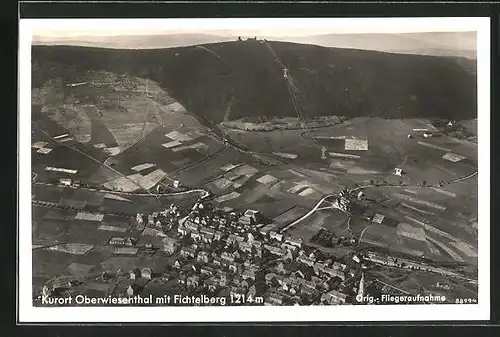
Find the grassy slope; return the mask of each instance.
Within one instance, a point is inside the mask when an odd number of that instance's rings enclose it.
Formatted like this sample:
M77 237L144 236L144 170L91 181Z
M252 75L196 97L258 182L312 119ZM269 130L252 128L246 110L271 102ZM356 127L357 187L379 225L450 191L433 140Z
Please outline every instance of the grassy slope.
M467 71L452 58L395 54L367 51L329 48L280 42L269 42L283 63L288 67L299 89L301 105L305 116L333 115L360 116L382 116L391 118L414 117L437 117L463 119L476 117L476 80L474 74ZM229 120L250 116L295 116L284 81L282 71L265 45L255 42L229 42L193 47L186 47L157 50L113 50L92 48L35 46L33 50L33 86L39 86L50 77L61 76L69 81L78 81L78 72L70 69L100 69L150 78L158 82L175 98L197 115L215 122L221 122L226 114L226 104L232 102Z

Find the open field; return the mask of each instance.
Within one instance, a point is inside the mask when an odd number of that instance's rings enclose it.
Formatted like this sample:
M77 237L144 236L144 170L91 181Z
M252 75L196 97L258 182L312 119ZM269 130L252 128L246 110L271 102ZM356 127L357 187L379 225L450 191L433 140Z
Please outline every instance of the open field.
M301 222L286 232L290 235L297 238L303 238L305 242L309 242L310 238L326 225L330 220L329 215L325 212L318 211L305 221Z
M425 240L418 240L405 236L401 235L400 231L396 228L377 224L372 224L364 233L364 235L361 240L361 243L380 247L415 256L421 256L427 253L428 249L428 246Z
M149 162L155 166L157 173L161 172L174 175L176 171L180 171L184 167L188 167L192 165L196 167L195 163L202 161L206 158L222 150L223 146L209 137L201 136L195 140L187 141L189 147L191 142L195 145L203 141L204 147L200 148L187 148L181 151L173 151L176 147L167 149L163 146L167 131L172 129L161 127L150 134L139 144L114 157L109 163L114 167L128 174L138 174L133 168L145 163L143 158L148 158ZM150 179L146 178L150 183L141 184L147 189L151 188L158 182L165 178L158 175L159 179ZM188 181L188 179L181 177L182 181Z
M273 222L277 224L279 228L283 227L288 224L299 218L303 215L309 210L297 207L295 207L282 214L272 219Z

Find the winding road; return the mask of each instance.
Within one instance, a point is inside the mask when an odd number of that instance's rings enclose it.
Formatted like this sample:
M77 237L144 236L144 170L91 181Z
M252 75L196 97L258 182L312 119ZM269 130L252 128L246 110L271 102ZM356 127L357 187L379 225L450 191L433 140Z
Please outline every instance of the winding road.
M303 215L303 216L289 224L283 228L279 230L279 233L284 233L282 232L286 231L297 224L305 219L311 215L320 208L321 204L327 199L334 196L331 194L324 196L309 212Z
M366 185L353 188L352 191L356 191L372 187L381 187L412 188L426 188L435 187L434 185L430 184L431 185L421 186L397 185L392 185L388 184L384 185L383 184L377 185L372 184L370 185ZM460 182L471 178L477 175L479 171L476 171L466 176L454 179L444 185L448 185Z
M59 187L91 191L105 193L120 195L141 196L153 196L157 198L172 196L177 196L190 194L195 193L200 193L203 198L209 195L209 191L202 189L192 189L185 191L180 192L164 193L157 194L153 195L150 193L142 193L126 192L114 191L105 189L101 189L81 187L70 186L58 185L40 182L35 182L32 184L42 186Z

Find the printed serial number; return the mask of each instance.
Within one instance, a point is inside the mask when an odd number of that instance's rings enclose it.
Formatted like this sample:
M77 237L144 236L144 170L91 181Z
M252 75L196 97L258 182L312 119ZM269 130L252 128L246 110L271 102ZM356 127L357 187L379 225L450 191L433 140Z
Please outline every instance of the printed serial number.
M477 303L477 299L475 298L458 298L456 299L455 300L455 304L475 304Z

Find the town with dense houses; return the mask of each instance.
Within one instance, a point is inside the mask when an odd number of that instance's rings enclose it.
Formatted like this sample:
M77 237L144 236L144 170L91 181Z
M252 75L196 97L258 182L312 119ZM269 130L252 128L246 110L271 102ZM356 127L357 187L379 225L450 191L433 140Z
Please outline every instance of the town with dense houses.
M144 233L162 238L159 246L149 243L139 246L136 239L131 237L110 237L108 244L117 255L137 254L148 257L157 254L173 262L162 270L152 270L148 268L125 270L119 269L114 276L105 271L96 280L103 284L112 284L113 291L108 296L119 297L147 296L153 287L156 296L175 295L193 296L197 295L239 298L230 302L234 305L320 305L361 304L363 298L385 294L405 294L396 288L389 285L381 287L375 280L370 281L365 278L365 271L373 266L419 270L452 277L460 277L458 273L442 268L430 266L425 263L387 255L372 251L354 251L339 259L307 244L303 240L272 230L272 224L257 211L249 209L243 212L215 207L210 201L200 197L189 210L172 203L167 209L146 215L138 213L134 220L136 228ZM64 281L56 280L51 287L44 285L41 295L46 298L57 294L78 292L75 288L79 283L74 280ZM336 201L339 209L347 210L353 202L348 193L342 191ZM351 238L350 244L357 242Z

